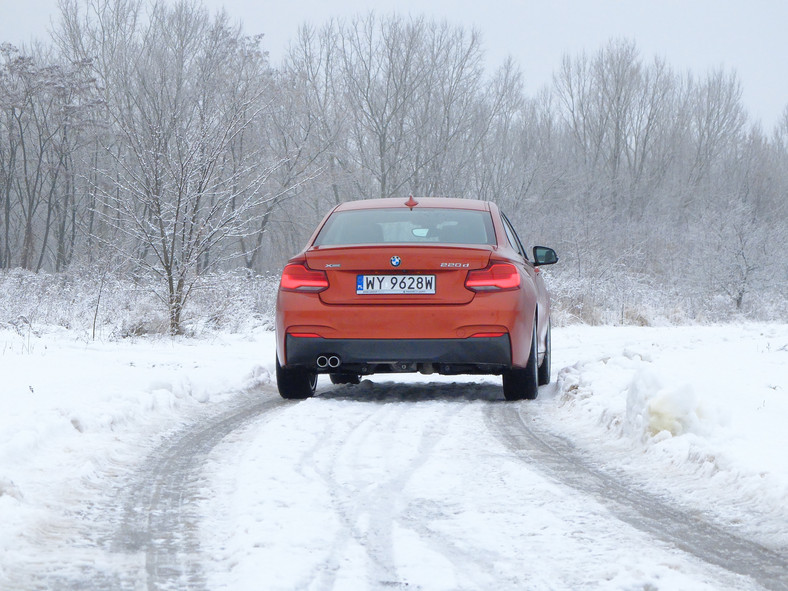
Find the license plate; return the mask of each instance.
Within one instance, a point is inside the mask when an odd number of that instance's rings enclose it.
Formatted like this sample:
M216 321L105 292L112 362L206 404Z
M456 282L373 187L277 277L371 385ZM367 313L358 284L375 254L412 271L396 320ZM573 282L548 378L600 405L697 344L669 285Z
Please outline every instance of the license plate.
M357 275L356 294L435 294L435 275Z

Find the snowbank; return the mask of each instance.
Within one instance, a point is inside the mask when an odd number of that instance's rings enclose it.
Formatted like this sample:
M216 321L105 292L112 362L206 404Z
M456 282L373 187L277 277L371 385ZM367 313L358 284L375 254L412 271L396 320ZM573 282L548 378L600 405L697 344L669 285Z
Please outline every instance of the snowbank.
M687 505L737 527L746 522L751 534L788 547L788 434L788 325L749 324L741 326L646 328L568 327L554 332L556 384L543 391L537 403L552 427L609 470L621 470L651 490L674 496ZM760 516L755 523L746 515Z
M69 515L91 504L91 497L111 490L117 476L134 469L142 458L169 432L209 411L211 406L227 404L239 391L269 382L274 360L270 334L264 331L246 337L222 335L210 339L152 338L112 342L86 341L77 332L55 327L42 327L37 330L0 329L0 405L0 524L0 555L0 583L4 569L16 559L24 560L36 554L42 544L67 540L71 523Z

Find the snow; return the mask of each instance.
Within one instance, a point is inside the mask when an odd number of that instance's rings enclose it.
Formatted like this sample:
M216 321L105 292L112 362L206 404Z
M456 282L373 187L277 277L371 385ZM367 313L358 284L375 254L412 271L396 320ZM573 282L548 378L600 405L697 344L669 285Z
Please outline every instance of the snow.
M738 527L747 527L749 534L788 548L788 455L784 450L788 449L788 329L782 325L753 324L741 326L635 328L619 328L602 331L587 327L576 327L558 332L553 346L562 360L576 359L559 371L552 393L538 400L545 420L608 468L617 468L640 477L650 489L676 495L685 503ZM594 341L594 355L588 355L586 343Z
M594 587L617 589L651 580L672 588L716 589L715 585L703 583L702 570L667 547L659 547L644 555L648 536L610 520L606 510L583 495L554 484L506 457L500 446L479 449L479 434L485 432L481 401L419 400L418 404L368 405L349 400L313 400L302 403L310 408L307 422L294 423L291 411L281 412L263 428L247 434L245 452L228 463L229 450L218 450L210 471L210 481L222 484L204 496L203 544L217 562L208 586L212 589L257 589L263 572L267 589L348 589L401 587L432 589L529 589ZM385 387L394 400L411 390L387 383ZM238 442L227 443L238 450Z
M401 586L430 589L529 588L748 588L752 582L707 564L612 517L604 504L528 465L488 431L489 409L503 407L539 429L568 441L587 462L785 555L788 535L788 324L744 324L645 328L571 326L553 329L553 384L541 388L538 400L519 403L490 402L499 395L499 377L374 376L357 386L334 386L321 377L317 398L281 406L227 436L208 456L201 474L199 534L208 589L367 588ZM0 523L0 588L16 587L31 564L53 569L76 560L107 570L127 568L128 563L74 543L78 523L98 515L94 506L118 493L116 489L166 437L235 403L242 396L277 397L272 388L274 335L262 330L243 335L217 334L209 338L146 338L93 342L61 328L0 328Z
M227 335L212 341L160 338L107 342L89 341L61 328L0 330L0 401L4 410L0 417L0 571L0 588L13 588L2 579L16 564L35 560L42 546L53 552L67 552L68 532L75 527L80 507L116 484L116 477L138 463L167 433L185 424L211 404L220 406L239 392L271 378L261 364L259 340Z

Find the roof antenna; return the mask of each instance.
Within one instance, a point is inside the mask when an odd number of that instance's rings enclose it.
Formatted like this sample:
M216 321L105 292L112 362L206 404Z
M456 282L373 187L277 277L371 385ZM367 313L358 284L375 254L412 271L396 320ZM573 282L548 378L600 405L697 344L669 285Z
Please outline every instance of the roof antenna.
M412 194L411 194L405 204L411 211L418 203L414 198Z

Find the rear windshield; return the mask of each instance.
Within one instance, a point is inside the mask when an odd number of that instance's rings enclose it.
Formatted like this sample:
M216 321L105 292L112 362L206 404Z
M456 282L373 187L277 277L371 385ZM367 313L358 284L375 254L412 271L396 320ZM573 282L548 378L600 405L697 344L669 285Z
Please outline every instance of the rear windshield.
M416 208L412 210L401 208L376 209L344 211L337 212L330 216L315 240L314 246L322 246L389 243L418 243L492 245L496 243L490 212L472 210L429 208Z

